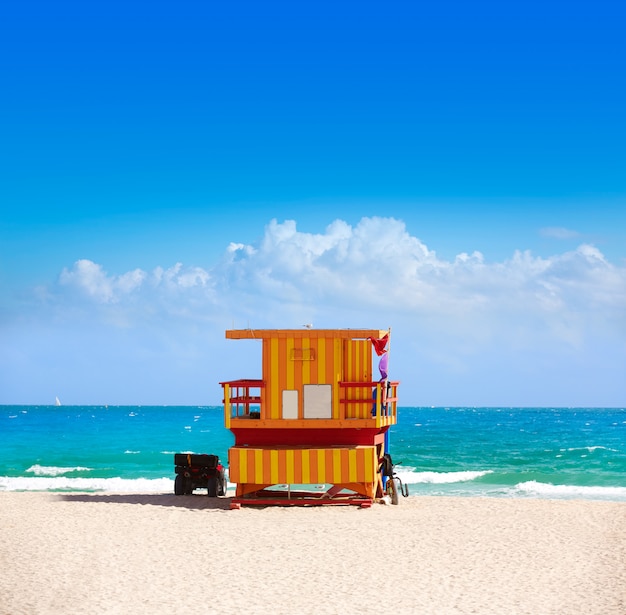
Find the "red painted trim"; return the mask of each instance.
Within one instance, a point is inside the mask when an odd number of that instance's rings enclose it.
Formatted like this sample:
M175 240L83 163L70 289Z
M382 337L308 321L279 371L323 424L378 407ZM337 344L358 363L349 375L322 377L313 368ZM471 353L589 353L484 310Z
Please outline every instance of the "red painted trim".
M372 445L379 440L378 435L383 434L390 428L388 426L380 429L351 429L347 428L337 429L260 429L230 428L235 437L235 446L288 446L310 446L316 448L321 448L330 446L357 445Z
M230 505L230 509L238 509L242 506L319 506L342 505L354 505L364 508L368 508L372 506L373 502L372 498L368 498L360 495L352 496L329 498L324 499L311 497L296 497L292 494L292 498L275 498L265 497L245 498L245 497L233 499Z

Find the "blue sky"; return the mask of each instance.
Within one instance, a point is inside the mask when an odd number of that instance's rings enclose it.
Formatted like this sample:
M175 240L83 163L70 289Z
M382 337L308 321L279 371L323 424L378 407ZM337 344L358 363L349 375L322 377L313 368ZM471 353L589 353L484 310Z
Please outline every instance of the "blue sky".
M251 342L224 341L224 330L233 327L392 327L391 376L401 380L404 405L487 405L624 406L626 402L626 44L622 32L626 9L619 2L342 2L23 2L0 7L0 349L0 403L50 403L57 394L64 403L217 404L222 379L259 376L258 348Z

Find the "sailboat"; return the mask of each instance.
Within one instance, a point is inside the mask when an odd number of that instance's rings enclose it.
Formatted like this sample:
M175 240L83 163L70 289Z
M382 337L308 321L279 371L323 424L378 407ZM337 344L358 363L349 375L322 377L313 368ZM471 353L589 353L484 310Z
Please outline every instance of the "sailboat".
M55 406L61 406L61 403L58 397L59 396L55 396Z

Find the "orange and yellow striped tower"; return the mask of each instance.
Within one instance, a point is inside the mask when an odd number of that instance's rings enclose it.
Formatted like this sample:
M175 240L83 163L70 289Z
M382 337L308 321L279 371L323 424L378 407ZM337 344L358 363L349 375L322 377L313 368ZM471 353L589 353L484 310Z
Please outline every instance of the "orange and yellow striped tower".
M305 328L296 330L227 330L225 338L255 340L262 343L262 378L223 382L225 425L234 434L235 442L228 455L230 481L237 484L233 507L243 504L319 504L348 503L366 506L384 495L386 478L382 468L387 450L387 431L397 421L397 383L387 379L387 362L390 331L363 329L320 330ZM378 361L376 378L373 371L375 357Z

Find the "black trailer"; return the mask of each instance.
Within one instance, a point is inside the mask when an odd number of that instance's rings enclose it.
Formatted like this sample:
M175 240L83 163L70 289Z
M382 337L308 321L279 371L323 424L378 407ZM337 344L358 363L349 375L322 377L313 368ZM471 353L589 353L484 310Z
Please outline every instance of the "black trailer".
M227 480L225 474L225 469L216 455L204 454L191 454L179 453L174 455L175 471L176 475L174 489L175 495L189 495L197 488L206 488L209 497L224 496L227 490Z

